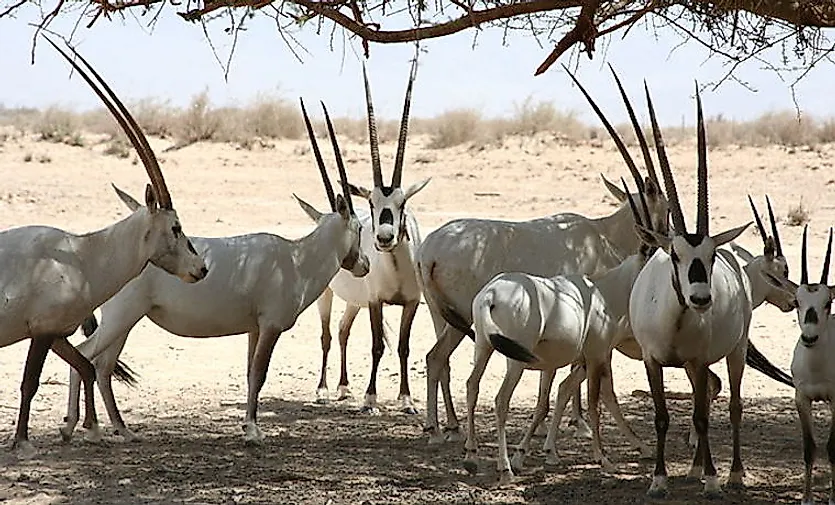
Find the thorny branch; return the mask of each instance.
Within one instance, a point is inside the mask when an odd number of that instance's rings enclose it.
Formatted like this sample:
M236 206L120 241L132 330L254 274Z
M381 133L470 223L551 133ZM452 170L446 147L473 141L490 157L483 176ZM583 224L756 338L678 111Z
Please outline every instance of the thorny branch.
M778 47L784 55L783 68L792 68L789 59L800 60L800 69L809 69L833 51L822 29L835 27L835 1L831 0L435 0L431 3L426 0L0 0L0 18L9 17L33 4L42 10L40 29L46 28L56 17L80 5L84 6L82 16L89 18L88 27L102 17L110 19L112 13L135 10L145 13L156 6L158 16L166 6L173 6L183 20L204 24L222 19L217 14L239 10L292 21L291 25L303 30L312 19L319 34L322 21L326 19L360 40L366 57L370 51L369 43L389 44L406 43L447 36L467 30L497 26L507 34L512 31L536 37L562 33L548 56L536 70L536 75L543 73L567 51L578 45L591 59L597 38L618 32L625 33L646 18L659 22L650 29L672 29L681 33L698 32L704 34L700 40L712 53L723 56L732 65L758 57L765 48ZM236 28L226 31L236 37L241 24ZM275 12L267 14L263 8L267 6ZM410 20L403 28L404 18Z

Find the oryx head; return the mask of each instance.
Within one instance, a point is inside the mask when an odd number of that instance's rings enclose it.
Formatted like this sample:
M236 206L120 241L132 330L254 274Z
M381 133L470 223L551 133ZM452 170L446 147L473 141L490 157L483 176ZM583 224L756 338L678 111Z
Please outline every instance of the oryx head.
M654 226L652 218L644 192L642 188L637 189L641 204L642 215L638 210L637 206L632 195L629 191L625 178L620 178L624 188L623 191L628 202L635 223L636 231L639 237L640 243L638 251L641 263L644 264L656 251L659 247L654 239L649 241L645 240L646 235L637 231L643 228L650 231L654 231Z
M633 198L640 196L645 201L652 229L664 235L668 234L669 210L669 205L661 189L654 166L649 147L644 136L643 131L635 115L629 99L618 76L610 65L611 70L629 115L637 139L641 148L648 175L644 180L641 175L625 144L616 130L607 119L593 99L575 76L564 67L583 94L601 121L620 152L638 188L638 193L634 194ZM609 181L601 174L604 183L611 194L621 202L624 210L627 203L627 193Z
M686 227L664 143L658 124L648 88L645 82L645 88L655 144L672 218L672 234L668 236L639 227L640 233L647 235L643 240L650 241L654 240L669 253L672 266L671 279L681 305L699 312L707 311L712 306L711 279L717 248L739 236L751 223L746 224L711 236L709 230L707 146L703 115L698 86L696 90L697 114L697 159L698 163L697 226L694 233L689 233Z
M208 272L202 257L196 252L189 239L183 232L182 226L175 210L159 164L142 130L109 86L83 57L70 47L74 55L88 71L90 75L71 57L48 38L44 37L74 68L94 90L117 121L133 145L147 172L151 182L146 188L145 197L146 205L142 206L134 199L114 186L118 194L134 213L143 212L147 218L141 221L146 228L138 245L139 250L148 257L150 262L187 282L196 282L204 278ZM135 248L136 244L123 244L127 248Z
M341 257L340 264L341 268L351 272L355 277L363 277L369 273L369 260L360 247L361 233L361 225L355 213L351 197L350 186L332 123L324 103L322 105L330 138L335 155L341 182L342 194L335 194L331 183L310 121L302 99L299 99L307 131L312 145L312 149L320 172L331 209L331 211L339 215L341 225L340 229L342 238L340 252ZM294 194L297 201L304 211L317 223L321 220L324 214Z
M754 289L754 291L764 292L766 301L775 306L784 312L788 312L795 308L795 300L794 293L790 293L783 289L775 288L773 284L769 282L766 276L770 276L780 279L789 279L789 273L788 264L783 252L778 230L769 197L766 195L766 200L772 235L768 235L751 196L748 195L749 201L759 233L763 241L763 255L745 259L753 268L753 274L750 279L753 284L764 283L763 289Z
M382 173L377 132L370 87L365 68L363 66L363 73L367 107L367 115L374 187L370 190L360 186L351 186L352 193L367 199L370 205L372 228L376 250L383 252L390 252L404 239L409 240L406 224L406 216L405 207L407 200L424 188L430 179L428 178L413 184L404 190L401 186L401 179L407 139L409 114L412 88L417 68L417 57L412 62L401 121L393 173L390 185L385 185Z

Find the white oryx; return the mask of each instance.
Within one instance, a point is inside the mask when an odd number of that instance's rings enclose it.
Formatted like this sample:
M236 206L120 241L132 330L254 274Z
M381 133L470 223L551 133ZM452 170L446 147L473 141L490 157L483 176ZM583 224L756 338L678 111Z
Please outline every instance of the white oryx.
M401 181L407 138L411 94L417 66L417 58L412 63L403 110L391 184L386 186L383 181L378 143L377 129L367 75L363 68L366 97L372 170L374 186L370 189L352 185L351 192L368 200L371 212L357 211L362 228L361 246L369 261L369 274L360 279L342 271L337 274L317 302L322 328L321 340L322 348L321 376L317 390L317 402L326 403L329 399L327 380L327 359L331 344L330 322L333 294L347 303L339 325L341 369L338 391L340 400L349 397L346 352L351 327L360 309L368 306L372 336L372 368L362 412L377 413L376 380L378 366L384 350L383 304L402 306L398 350L401 377L399 397L402 412L417 414L411 398L408 379L409 343L411 328L422 295L416 277L415 258L421 239L417 221L411 211L406 208L407 201L426 186L428 178L402 189Z
M828 504L835 505L835 370L832 365L835 354L835 320L832 316L831 306L835 293L835 286L827 286L832 244L832 228L830 228L828 242L820 283L809 283L807 263L807 227L803 228L801 256L801 275L800 286L787 280L768 276L770 282L795 297L800 335L794 350L791 367L792 377L795 387L795 402L800 421L805 469L802 505L814 505L812 482L816 448L814 436L814 422L812 414L812 402L823 401L828 404L831 414L827 453L831 473Z
M700 95L696 89L697 117L698 188L697 195L697 225L695 233L688 233L648 89L645 85L652 128L671 212L673 228L670 235L666 236L638 227L646 241L662 247L647 263L635 281L629 299L629 317L634 337L640 346L655 407L656 461L653 479L648 494L652 496L663 496L667 489L665 446L669 417L666 405L662 366L687 367L694 386L693 422L699 439L690 473L692 477L705 476L705 494L715 495L721 492L708 441L709 403L708 366L726 357L730 386L730 414L733 438L733 458L729 480L731 484L742 484L743 468L740 452L740 426L742 411L740 390L745 361L752 310L751 283L739 263L730 254L717 254L718 247L736 238L749 226L751 222L713 236L709 234L707 146Z
M623 417L612 384L611 355L616 342L629 334L627 315L629 292L636 277L655 249L642 243L638 250L617 266L598 276L575 274L547 278L516 272L499 274L486 284L473 300L475 347L473 370L467 382L467 431L465 467L473 473L477 467L477 443L475 429L475 408L481 379L494 349L507 356L507 371L495 400L495 411L499 453L497 463L500 479L505 482L512 478L514 469L521 469L525 453L529 448L534 428L528 430L513 460L513 469L508 455L505 429L510 399L525 369L554 370L572 364L577 365L560 385L551 426L545 446L550 464L556 456L556 430L568 399L588 373L588 399L594 457L607 472L615 469L603 451L599 428L599 401L602 382L604 403L633 447L648 457L652 452L633 432ZM645 220L647 229L652 229L644 195L639 191L644 214L643 219L627 192L636 224L641 225Z
M28 424L31 402L38 388L41 371L50 347L83 376L85 388L85 424L94 440L100 436L93 403L95 372L90 362L66 340L91 312L142 271L149 262L175 275L173 282L182 285L199 281L207 274L206 266L184 233L156 158L141 130L122 103L100 76L74 49L70 48L85 69L47 37L48 42L71 64L102 100L118 122L136 150L152 182L146 189L146 207L138 206L129 217L99 231L81 235L46 226L26 226L3 231L0 235L0 283L3 303L0 315L0 348L31 338L22 382L20 409L12 447L25 457L33 456L36 451L28 439Z
M622 204L613 214L599 218L590 218L572 213L563 213L524 222L513 222L483 219L460 219L449 222L427 235L418 252L418 266L424 298L430 311L438 341L427 355L427 413L425 429L430 434L429 443L435 443L462 438L451 396L449 378L449 357L466 334L471 336L472 305L475 295L494 276L503 272L520 272L544 277L572 273L590 275L601 273L618 265L638 248L640 242L634 231L634 221L624 191L604 178L607 188ZM653 167L648 147L629 103L625 100L650 176L643 180L628 150L597 106L592 106L617 146L637 185L645 194L654 230L667 230L668 207ZM437 392L439 381L442 387L447 417L446 438L438 427ZM554 375L543 377L549 387ZM615 77L624 98L626 94Z
M101 307L101 321L93 335L79 345L79 350L93 361L110 420L116 432L129 439L135 438L125 425L118 411L110 384L110 376L130 330L145 315L163 329L183 337L218 337L248 332L247 372L248 392L244 430L246 443L262 443L264 436L256 421L259 393L265 381L270 359L279 336L294 325L299 314L317 299L339 269L343 268L360 277L368 273L368 260L360 248L360 224L354 213L344 166L330 119L325 108L325 117L340 176L343 194L335 196L311 126L302 102L302 110L314 153L331 206L332 213L322 214L298 197L297 201L308 214L317 216L317 227L308 235L295 241L267 233L217 238L193 238L194 244L211 267L208 275L200 284L184 285L163 271L151 266ZM78 419L78 376L72 373L67 422L61 431L70 437ZM136 203L123 197L128 207L135 207Z

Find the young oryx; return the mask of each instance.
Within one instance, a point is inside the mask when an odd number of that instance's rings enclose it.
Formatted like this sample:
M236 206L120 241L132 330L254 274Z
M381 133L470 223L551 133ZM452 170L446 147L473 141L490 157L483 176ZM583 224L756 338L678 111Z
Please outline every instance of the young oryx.
M770 281L795 297L800 335L794 350L791 368L795 389L795 401L801 427L805 467L802 505L815 505L812 489L812 477L816 448L814 436L814 422L812 416L812 401L823 401L829 404L831 415L827 453L831 468L829 504L835 505L835 373L832 363L835 352L835 324L832 317L831 306L835 293L835 286L827 286L832 244L832 228L830 228L827 248L820 283L809 283L807 263L807 227L803 228L801 256L801 280L799 286L787 280L768 276Z
M146 207L138 206L131 216L102 230L84 235L77 235L55 228L43 226L26 226L0 232L0 282L4 301L0 317L0 346L4 347L28 338L31 340L22 380L20 409L12 447L25 457L33 456L36 450L28 440L28 424L31 402L37 390L43 365L50 347L84 377L85 391L85 425L93 438L99 437L93 402L95 373L90 362L66 340L93 310L116 293L122 286L140 273L149 261L175 275L175 284L186 285L176 278L190 283L197 282L207 274L206 266L184 234L157 160L141 130L115 94L90 65L72 49L74 54L87 70L50 40L46 39L75 69L93 89L119 123L139 155L152 183L146 190Z
M705 494L714 495L721 491L708 442L709 401L708 386L708 366L725 356L729 373L730 389L730 413L733 436L733 458L729 482L742 485L743 467L741 459L739 433L742 411L740 388L744 368L752 306L750 281L731 254L717 254L718 247L736 238L749 226L750 222L714 236L709 235L707 145L700 95L696 89L698 158L697 225L695 233L688 233L648 89L645 85L652 128L671 212L673 228L670 237L637 227L648 242L663 246L648 262L635 281L629 299L629 316L633 334L641 348L655 407L656 449L656 464L649 495L657 496L666 494L665 440L669 421L663 381L663 366L687 367L693 384L694 411L692 420L699 438L690 474L695 477L705 474Z
M317 299L339 269L343 268L360 277L368 273L368 260L359 247L360 225L354 213L340 151L326 108L325 117L339 172L343 195L334 195L313 131L302 102L302 110L314 153L333 213L322 214L298 197L298 202L307 213L317 216L317 227L308 235L296 241L266 233L220 238L194 238L194 244L212 266L209 275L199 284L186 286L159 269L150 267L101 307L101 322L94 335L79 345L79 350L94 361L98 375L99 386L115 431L128 439L134 438L119 414L110 384L110 375L131 329L145 315L163 329L183 337L219 337L247 332L249 336L247 359L248 394L244 430L247 443L262 443L264 436L256 422L258 395L265 381L269 362L278 337L294 325L299 314ZM72 373L68 416L62 431L69 438L78 420L78 376ZM122 197L127 205L134 208L136 203Z
M401 411L416 415L410 394L408 378L408 364L410 331L421 297L414 262L421 239L416 218L406 207L406 202L427 185L428 178L404 189L400 186L407 138L412 87L416 71L416 58L412 65L406 93L391 184L387 187L383 181L378 144L377 130L368 80L364 68L363 73L365 85L372 170L374 186L371 190L351 185L352 193L368 200L372 212L358 211L358 217L362 225L362 247L371 264L369 274L362 278L353 277L345 272L338 272L317 302L322 326L322 361L321 376L317 391L317 402L325 403L330 399L327 384L327 358L331 343L330 322L333 294L346 301L346 308L339 325L339 340L341 355L341 371L338 389L340 400L349 397L346 350L351 327L360 308L368 306L372 335L372 368L362 412L377 412L376 399L376 379L378 366L384 350L383 343L384 336L382 306L386 304L402 306L398 351L400 362L400 393Z
M599 218L591 218L571 213L558 214L525 222L513 222L482 219L461 219L449 222L427 235L418 252L418 267L424 296L433 321L438 341L427 355L427 413L425 429L430 435L429 443L442 442L445 438L438 427L437 390L440 380L447 416L446 440L456 440L462 437L451 397L449 381L449 358L466 333L471 335L472 305L475 295L494 276L503 272L520 272L544 277L573 273L590 275L603 272L618 265L638 248L639 242L633 227L634 222L624 191L604 179L607 188L622 204L615 213ZM636 183L646 196L654 230L667 230L668 207L653 167L648 147L629 103L625 101L646 162L649 177L644 181L625 145L597 106L590 102L618 148ZM615 76L624 99L626 94Z
M511 397L525 369L553 370L572 364L579 364L560 385L546 447L549 458L556 457L556 429L568 399L587 373L588 381L589 414L593 439L593 454L607 472L614 468L603 452L599 429L599 394L602 380L604 385L603 400L632 445L648 456L651 452L636 436L623 417L611 383L611 353L616 342L628 333L627 302L634 279L655 249L642 244L638 251L624 260L621 264L601 275L593 277L577 274L547 278L515 272L498 274L473 299L475 337L475 353L473 369L467 383L468 428L467 432L465 466L473 470L476 464L475 408L480 382L494 348L507 357L507 371L495 400L496 422L499 455L497 465L501 480L506 482L514 475L508 457L505 426ZM514 468L520 469L534 430L529 428L514 459ZM641 225L645 220L647 229L652 229L643 193L639 191L644 212L643 220L628 193L636 224Z

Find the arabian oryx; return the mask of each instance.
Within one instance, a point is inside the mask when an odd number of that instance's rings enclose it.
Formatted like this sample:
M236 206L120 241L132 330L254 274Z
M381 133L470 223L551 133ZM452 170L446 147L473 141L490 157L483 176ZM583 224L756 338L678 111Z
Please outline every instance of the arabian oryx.
M94 440L100 437L93 403L95 372L90 362L66 340L93 310L112 296L124 285L139 274L149 262L171 273L177 285L200 281L207 273L206 266L184 233L156 158L141 130L122 103L100 76L75 50L70 48L84 68L48 38L48 42L65 58L93 89L117 120L139 155L152 183L146 189L146 206L138 206L129 217L99 231L81 235L46 226L26 226L0 232L0 280L4 301L0 317L0 346L4 347L31 338L21 386L21 405L12 447L25 457L33 456L36 451L28 439L28 424L31 402L38 388L40 375L50 347L83 376L85 388L85 426Z
M513 222L483 219L460 219L449 222L427 235L418 252L418 267L423 293L433 321L438 341L427 355L427 413L425 431L430 433L429 443L460 439L461 435L450 392L449 375L449 358L465 334L472 336L472 305L475 295L494 276L503 272L520 272L544 277L572 274L594 275L615 267L638 248L639 242L633 228L634 221L624 191L603 178L607 188L622 204L615 213L599 218L591 218L571 213L563 213L523 222ZM643 180L629 152L599 108L593 107L617 146L638 187L645 194L654 230L667 230L668 207L653 167L644 137L627 101L627 105L646 161L649 177ZM438 428L437 389L439 381L442 387L447 417L446 438ZM548 388L553 376L543 376Z
M248 332L247 372L248 392L244 430L246 443L262 443L264 436L256 422L258 395L265 381L270 359L279 336L294 325L299 314L317 299L339 269L343 268L360 277L368 273L368 260L360 248L360 224L354 213L344 166L330 119L325 108L325 117L340 176L343 194L335 196L310 123L302 102L302 110L312 147L332 210L330 214L322 214L298 197L297 201L307 213L317 216L317 227L308 235L296 241L267 233L218 238L194 238L194 244L212 266L209 274L201 283L190 286L175 282L174 278L159 269L150 266L137 278L101 307L101 322L94 334L78 347L95 364L101 392L115 431L128 439L134 438L119 414L110 384L110 376L130 330L145 315L163 329L183 337L218 337ZM68 413L63 432L70 437L78 418L78 376L72 373ZM123 198L130 208L137 204Z
M407 140L411 95L417 60L412 63L403 110L391 184L386 186L383 181L376 124L367 74L363 68L366 97L372 170L374 186L370 189L351 185L351 193L369 200L370 213L358 209L357 215L362 225L362 246L370 265L369 274L361 279L344 272L338 272L317 302L322 328L322 360L320 381L317 390L317 402L326 403L329 399L327 380L327 359L331 344L330 319L334 293L347 304L339 325L341 368L338 390L340 400L349 397L346 351L351 327L361 307L368 307L372 334L372 368L362 412L377 412L376 376L383 351L383 304L402 305L398 351L401 377L399 398L402 412L417 414L411 398L408 379L409 339L412 325L421 297L414 264L414 259L421 240L417 220L406 207L407 201L426 186L428 178L416 183L405 189L400 186Z
M690 473L693 478L704 474L706 495L715 495L721 492L708 441L709 405L708 366L726 357L730 384L730 413L733 442L733 457L729 483L742 485L743 469L740 451L740 427L742 410L740 386L745 366L748 335L753 306L750 280L733 256L728 254L717 254L717 248L739 236L751 223L711 236L709 232L707 146L701 101L697 88L697 226L694 234L687 231L670 166L648 89L645 85L654 138L670 207L673 227L670 235L666 236L638 227L649 244L653 241L661 247L647 263L635 281L629 299L629 316L634 338L640 345L655 408L656 461L653 479L648 494L661 497L667 492L667 474L665 460L665 443L669 421L663 381L663 366L686 367L693 383L693 423L699 438Z
M589 417L591 422L593 454L607 472L614 468L604 453L600 440L599 423L599 402L601 382L605 404L632 445L648 457L652 450L639 440L624 419L612 386L611 354L615 344L628 333L627 309L629 293L635 278L655 249L642 243L638 250L617 266L601 275L593 276L574 274L547 278L516 272L498 274L473 299L475 338L475 353L473 369L467 383L467 432L465 466L472 472L477 466L477 444L474 418L480 381L494 349L507 356L507 370L495 401L495 411L499 453L497 465L503 483L513 477L506 441L506 423L510 399L525 369L554 370L572 364L578 364L560 385L551 426L545 446L550 460L556 457L556 429L568 400L573 391L588 374ZM639 226L646 221L646 229L653 229L643 192L639 190L644 216L640 215L624 183L635 221ZM529 428L514 459L514 469L520 469L534 430Z
M832 317L831 305L835 294L835 286L827 286L832 244L832 227L829 231L829 237L821 277L819 283L810 283L807 264L807 227L804 227L801 251L801 275L800 286L787 280L768 275L769 282L781 288L794 297L800 334L794 350L791 366L792 377L795 387L795 402L799 417L805 466L802 505L814 505L812 479L816 448L814 436L814 421L812 415L812 402L823 401L829 405L831 416L827 452L831 472L828 504L835 505L835 371L832 365L835 354L835 323Z

